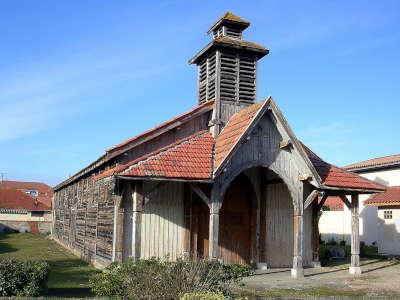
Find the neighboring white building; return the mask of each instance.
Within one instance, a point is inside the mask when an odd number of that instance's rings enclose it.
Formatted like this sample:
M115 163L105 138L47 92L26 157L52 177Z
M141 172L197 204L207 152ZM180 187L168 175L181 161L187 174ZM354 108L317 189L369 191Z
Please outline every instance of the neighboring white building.
M323 211L319 223L319 231L323 240L328 241L333 239L338 242L344 240L348 243L350 243L351 226L350 222L351 218L349 209L344 205L341 200L334 197L329 197L326 203L331 209L330 211ZM366 178L389 187L400 186L400 154L384 157L376 158L346 166L345 169L357 173ZM360 231L360 240L367 244L371 244L375 242L379 245L379 253L388 252L381 247L389 237L383 238L389 234L382 227L383 210L379 206L363 203L371 196L367 195L360 195L360 217L359 221ZM400 218L400 207L392 206L393 213L391 222L395 222L396 218ZM397 232L400 236L400 224L398 224ZM397 244L397 251L400 252L400 244ZM400 219L398 219L397 223L400 223Z

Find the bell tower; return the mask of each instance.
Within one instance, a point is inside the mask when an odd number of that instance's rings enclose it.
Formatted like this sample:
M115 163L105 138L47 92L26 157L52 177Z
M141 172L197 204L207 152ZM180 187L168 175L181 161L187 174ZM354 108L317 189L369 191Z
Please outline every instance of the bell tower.
M262 46L249 41L243 40L243 32L251 23L229 12L227 12L218 20L213 24L207 33L212 35L212 41L196 54L188 63L198 65L198 104L208 101L214 101L214 107L213 118L210 125L213 127L213 134L217 135L229 119L234 113L247 106L255 103L257 95L257 61L264 56L268 54L269 50Z

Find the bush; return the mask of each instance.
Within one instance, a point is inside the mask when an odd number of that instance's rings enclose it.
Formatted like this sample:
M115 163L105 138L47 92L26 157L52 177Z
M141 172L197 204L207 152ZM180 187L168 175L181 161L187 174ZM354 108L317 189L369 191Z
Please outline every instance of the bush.
M193 293L187 293L179 300L224 300L226 299L224 295L222 293L204 292L197 292Z
M0 259L0 296L4 297L11 296L38 296L46 287L46 283L49 271L49 266L46 262L38 261L19 261L12 259Z
M120 264L114 263L110 265L101 273L94 275L91 279L91 287L94 293L98 296L103 296L120 299L178 299L188 293L221 293L227 295L229 294L228 287L231 283L237 282L242 277L250 274L250 268L238 265L224 265L217 261L201 260L187 260L179 259L175 262L167 261L162 261L155 258L145 260L133 260Z

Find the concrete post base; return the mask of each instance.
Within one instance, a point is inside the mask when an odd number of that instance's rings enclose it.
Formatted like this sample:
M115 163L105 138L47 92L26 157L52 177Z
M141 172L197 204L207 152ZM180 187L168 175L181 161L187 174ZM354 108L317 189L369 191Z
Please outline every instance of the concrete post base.
M296 279L301 278L305 277L304 276L304 269L302 268L292 268L291 271L291 277Z
M349 273L353 275L360 275L362 272L360 267L356 267L350 266L349 269Z
M311 264L312 267L315 268L320 268L321 266L321 262L319 261L312 261Z
M267 263L263 262L260 262L256 264L258 270L268 270L268 266Z

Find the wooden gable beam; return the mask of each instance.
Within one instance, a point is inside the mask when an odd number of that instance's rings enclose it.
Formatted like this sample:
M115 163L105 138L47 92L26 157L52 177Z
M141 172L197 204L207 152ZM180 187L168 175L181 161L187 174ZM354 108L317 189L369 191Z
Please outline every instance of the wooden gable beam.
M210 207L211 203L211 201L210 199L197 184L191 183L189 183L190 188L202 199L202 201Z
M321 200L317 207L317 211L320 211L326 200L328 196L329 195L325 192L323 195Z
M308 196L305 200L304 203L304 210L307 209L314 200L317 199L318 196L320 192L317 190L313 190Z
M349 201L345 195L341 194L342 195L338 195L344 203L350 210L352 206L352 205Z

